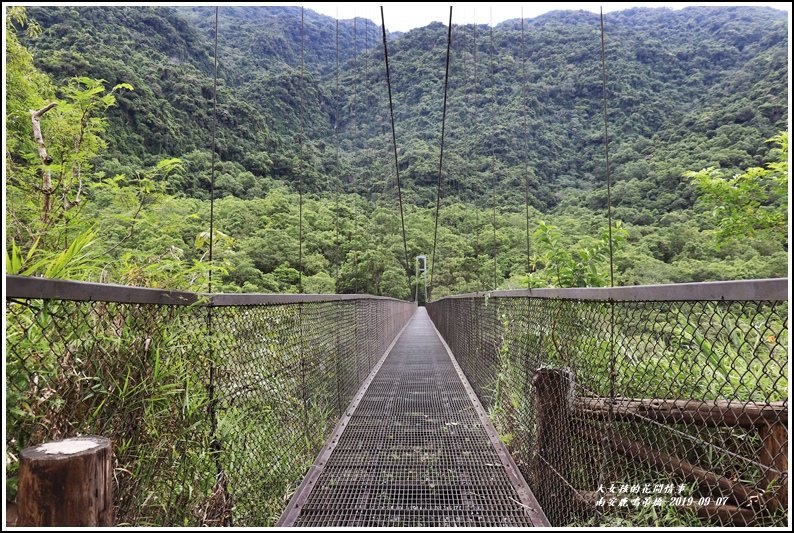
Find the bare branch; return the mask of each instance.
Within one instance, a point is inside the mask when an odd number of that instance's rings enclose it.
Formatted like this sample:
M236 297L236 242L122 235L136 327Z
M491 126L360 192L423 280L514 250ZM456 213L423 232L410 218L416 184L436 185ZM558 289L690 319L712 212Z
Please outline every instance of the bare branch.
M54 102L38 110L29 110L31 118L34 140L37 146L39 156L44 166L42 173L42 185L41 189L44 195L42 209L41 220L46 223L50 215L51 209L52 177L51 172L48 167L53 161L52 157L48 154L41 130L40 119L42 115L58 104Z
M81 178L78 182L78 190L75 199L72 201L68 201L66 198L65 192L63 198L64 210L63 208L64 213L80 203L81 201L80 195L82 190L82 182Z
M32 110L30 110L31 115L35 117L34 118L38 119L45 113L57 105L57 102L53 102L36 111Z

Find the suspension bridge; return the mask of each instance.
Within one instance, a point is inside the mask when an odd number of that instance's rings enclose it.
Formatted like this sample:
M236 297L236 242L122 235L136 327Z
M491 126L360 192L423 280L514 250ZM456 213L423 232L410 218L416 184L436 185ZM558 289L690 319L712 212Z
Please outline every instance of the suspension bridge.
M494 526L517 527L550 525L532 493L526 485L469 384L423 308L419 308L392 344L341 421L333 437L283 515L281 525L312 526Z
M367 295L236 295L169 291L6 275L6 386L15 408L7 410L12 441L27 444L91 433L107 435L116 445L116 521L135 525L346 526L364 527L455 526L513 527L618 524L630 519L651 525L673 520L730 525L786 524L787 520L788 279L633 287L485 291L439 299L425 304ZM112 400L119 389L125 390L124 402ZM165 447L156 436L168 435Z
M75 435L102 434L117 445L117 512L120 523L155 524L338 526L533 526L605 523L644 515L651 525L661 513L722 525L786 523L788 406L787 279L637 287L495 291L443 298L418 308L415 302L360 295L210 295L6 275L6 357L9 431L14 441L32 444Z

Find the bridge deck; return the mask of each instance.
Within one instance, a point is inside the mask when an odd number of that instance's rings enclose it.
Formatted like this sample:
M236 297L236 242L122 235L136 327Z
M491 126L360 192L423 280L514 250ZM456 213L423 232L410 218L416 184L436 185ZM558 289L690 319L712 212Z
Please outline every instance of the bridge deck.
M549 526L546 518L490 423L468 384L437 333L424 308L420 307L358 394L282 516L280 526L503 526Z

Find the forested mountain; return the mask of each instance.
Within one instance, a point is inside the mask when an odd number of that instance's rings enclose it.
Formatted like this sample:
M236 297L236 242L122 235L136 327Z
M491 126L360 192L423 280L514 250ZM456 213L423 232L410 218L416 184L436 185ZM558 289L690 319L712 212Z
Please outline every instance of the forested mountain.
M226 266L220 287L228 291L370 292L400 296L408 295L397 195L382 33L370 20L338 21L311 11L293 7L223 7L219 10L215 216L216 239ZM523 285L529 268L536 284L565 284L550 268L566 261L570 269L604 269L599 247L607 212L600 24L597 14L557 10L524 22L516 19L494 26L453 26L444 158L442 207L433 294ZM727 177L776 160L775 145L764 141L787 130L788 28L786 12L761 7L698 7L679 10L636 8L605 16L610 164L613 213L627 233L616 255L619 284L656 283L781 276L787 273L787 237L715 241L718 219L685 172L719 166ZM200 269L206 254L212 152L215 9L207 7L30 7L27 24L6 14L10 35L32 54L32 66L48 78L25 90L37 97L8 95L11 156L7 166L14 201L39 206L45 194L31 186L40 167L26 109L53 99L75 102L75 76L102 81L107 90L120 84L113 103L91 112L107 121L96 133L108 146L97 146L85 161L94 168L78 180L61 178L86 200L56 223L45 223L39 207L7 207L12 222L6 241L26 253L42 231L79 235L94 223L108 249L104 262L124 265L128 283L180 283L179 270ZM387 38L391 87L409 255L432 254L448 27L436 23ZM55 115L67 107L60 105L40 118L45 141L56 144ZM298 190L305 192L302 264L298 264ZM761 209L781 209L787 199L769 193L758 201ZM528 193L531 232L538 230L526 257L525 189ZM566 283L604 283L601 274ZM30 20L41 26L40 35L26 35ZM173 261L158 272L152 257ZM6 84L15 86L11 68Z

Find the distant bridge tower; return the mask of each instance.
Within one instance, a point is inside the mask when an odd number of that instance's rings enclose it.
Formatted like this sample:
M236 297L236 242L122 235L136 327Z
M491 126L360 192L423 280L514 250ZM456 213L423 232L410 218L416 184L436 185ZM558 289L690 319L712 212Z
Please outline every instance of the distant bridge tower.
M422 303L426 303L428 298L427 291L427 270L426 255L421 255L415 257L416 263L416 296L415 300L419 303L419 273L422 271L423 275L424 299ZM420 260L422 260L422 266L420 270L419 263Z

